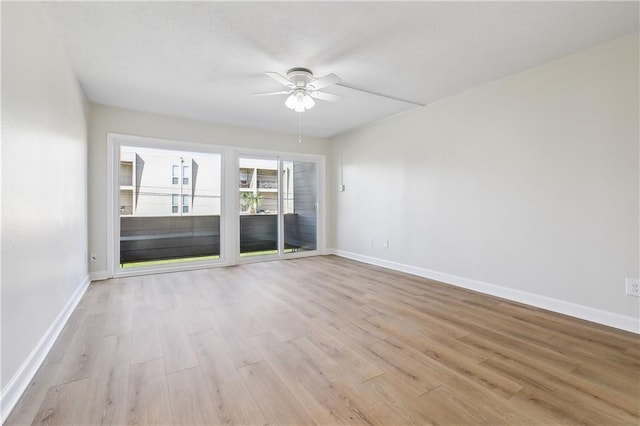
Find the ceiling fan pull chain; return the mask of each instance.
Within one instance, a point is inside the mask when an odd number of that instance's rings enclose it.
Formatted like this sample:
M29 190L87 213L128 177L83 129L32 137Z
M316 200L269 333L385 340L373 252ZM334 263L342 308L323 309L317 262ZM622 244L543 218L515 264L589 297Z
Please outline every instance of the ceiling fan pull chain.
M302 141L301 128L301 120L302 112L298 112L298 143L301 143Z

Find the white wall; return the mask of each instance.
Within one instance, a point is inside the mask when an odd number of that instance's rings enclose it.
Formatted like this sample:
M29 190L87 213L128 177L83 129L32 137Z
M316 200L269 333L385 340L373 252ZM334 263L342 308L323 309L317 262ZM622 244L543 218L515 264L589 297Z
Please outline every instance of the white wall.
M635 34L457 95L332 139L333 174L337 180L342 157L346 192L333 192L333 247L344 252L453 276L458 283L466 278L514 290L553 299L622 316L624 320L638 319L640 299L624 295L624 277L639 278L639 110L638 35ZM389 250L381 247L384 239L390 240ZM374 247L369 246L369 238L374 238ZM572 305L559 303L570 311Z
M299 144L297 135L285 134L204 122L135 111L101 105L92 104L89 125L89 240L90 252L98 255L97 262L90 264L90 269L97 277L104 276L108 268L106 260L107 249L107 132L180 141L263 150L322 155L330 155L330 145L326 139L306 137ZM292 120L297 120L296 115L292 113Z
M8 400L20 386L18 382L28 376L30 354L35 356L40 340L48 337L47 333L60 317L78 290L88 283L87 258L87 152L85 111L87 106L81 89L60 45L49 26L40 4L2 2L2 255L1 260L2 306L2 407L6 410Z

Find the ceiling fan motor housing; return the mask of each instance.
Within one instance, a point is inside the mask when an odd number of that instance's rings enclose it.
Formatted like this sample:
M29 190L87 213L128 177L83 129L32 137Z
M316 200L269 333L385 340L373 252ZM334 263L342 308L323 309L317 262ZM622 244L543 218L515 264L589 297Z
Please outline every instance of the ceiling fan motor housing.
M287 75L288 79L298 88L306 88L307 84L311 82L313 78L313 73L309 69L302 67L296 67L288 70Z

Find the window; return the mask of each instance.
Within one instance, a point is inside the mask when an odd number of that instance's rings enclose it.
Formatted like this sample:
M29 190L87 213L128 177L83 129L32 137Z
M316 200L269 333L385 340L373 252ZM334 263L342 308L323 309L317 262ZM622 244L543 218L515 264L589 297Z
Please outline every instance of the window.
M179 204L178 206L179 200L179 195L177 194L172 194L172 213L178 213L179 211Z
M132 178L133 176L133 162L127 161L120 161L120 173L119 178L120 186L132 186L133 182Z
M245 169L241 169L240 172L240 178L239 176L240 182L240 188L248 188L249 186L249 184L248 179L249 181L248 171Z
M172 184L174 184L174 185L179 183L179 166L175 165L173 165L172 168Z
M174 265L190 262L220 262L220 254L225 245L221 238L222 208L222 173L223 155L206 145L174 143L175 149L164 149L165 141L144 139L144 146L125 145L110 135L107 140L113 153L108 173L111 181L110 218L113 228L118 232L108 250L114 254L109 266L114 275L129 275L135 268L170 268ZM130 162L133 185L121 185L122 162ZM196 150L192 151L179 150L183 147ZM198 173L205 177L198 180ZM136 186L136 179L143 184ZM233 254L229 253L225 255L229 259ZM154 144L158 147L146 146Z
M188 185L189 183L189 166L183 166L183 185Z
M184 213L188 213L189 211L189 195L183 195L182 198L182 212Z

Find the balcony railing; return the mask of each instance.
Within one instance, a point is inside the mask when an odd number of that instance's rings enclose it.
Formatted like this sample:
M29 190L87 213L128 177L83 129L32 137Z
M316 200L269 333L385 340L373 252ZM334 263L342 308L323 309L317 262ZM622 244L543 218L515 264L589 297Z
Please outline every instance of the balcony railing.
M205 256L220 255L220 216L187 216L143 217L135 216L121 217L120 264L136 262L200 257ZM277 249L278 216L274 214L261 214L257 215L240 215L240 253L247 253ZM297 214L284 214L285 249L315 249L315 227L307 234L303 233L305 226Z
M257 178L257 184L258 188L263 189L277 189L278 182L277 181L277 177L273 176L273 177L262 176Z
M186 258L216 255L220 255L220 216L179 216L149 217L131 216L120 218L121 224L120 251L120 263Z

